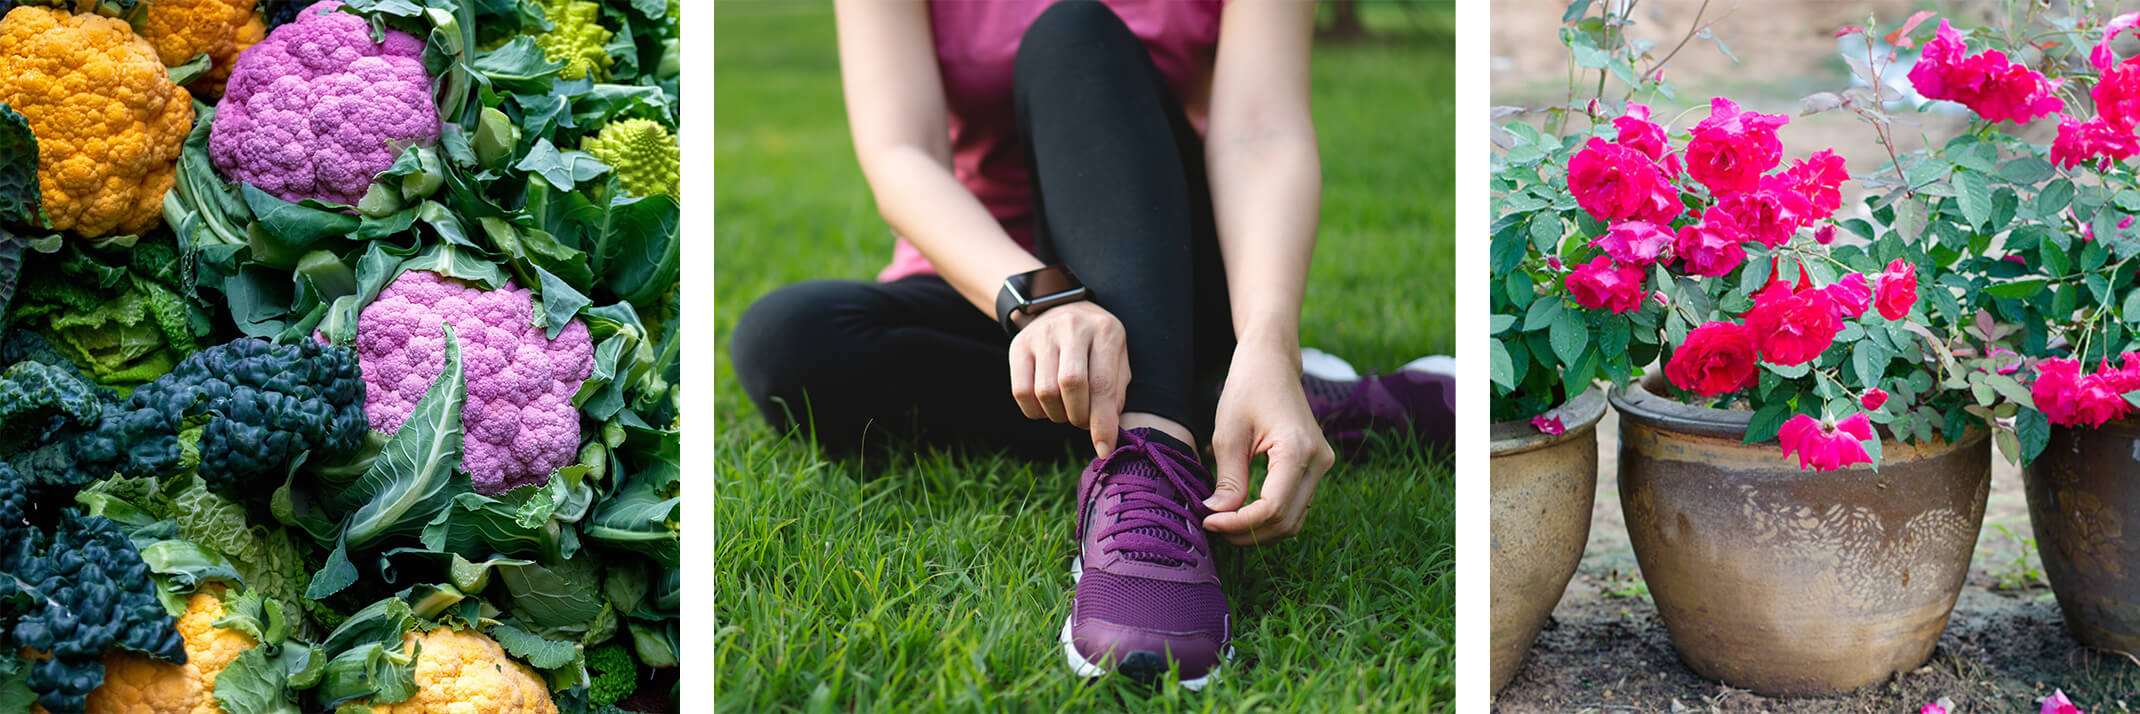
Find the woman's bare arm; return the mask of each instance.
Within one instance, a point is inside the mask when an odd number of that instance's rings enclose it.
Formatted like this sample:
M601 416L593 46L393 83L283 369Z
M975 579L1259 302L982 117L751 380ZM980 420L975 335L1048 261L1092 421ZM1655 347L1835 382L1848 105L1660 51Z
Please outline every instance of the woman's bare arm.
M1309 70L1314 4L1292 0L1235 0L1224 10L1206 134L1206 160L1238 344L1230 364L1213 438L1216 493L1206 503L1216 511L1204 524L1236 544L1264 544L1300 532L1317 483L1335 459L1308 406L1300 384L1299 319L1320 207L1320 163L1309 105ZM1260 453L1268 457L1268 471L1256 502L1247 502L1251 460Z
M1044 266L1015 242L974 195L954 177L946 105L936 60L926 4L921 0L838 0L836 10L843 88L856 155L883 219L927 256L940 274L979 310L993 319L997 289L1006 277Z
M1206 161L1238 340L1247 348L1283 350L1297 356L1299 316L1319 213L1321 179L1319 157L1309 104L1309 64L1315 5L1291 0L1236 0L1225 11L1211 94L1206 142Z

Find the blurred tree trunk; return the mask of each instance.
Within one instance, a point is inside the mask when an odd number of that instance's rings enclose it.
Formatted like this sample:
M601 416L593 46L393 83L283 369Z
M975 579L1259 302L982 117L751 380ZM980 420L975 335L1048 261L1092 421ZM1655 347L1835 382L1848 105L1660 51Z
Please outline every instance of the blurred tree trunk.
M1369 35L1359 19L1357 0L1326 0L1326 4L1331 8L1331 23L1318 29L1319 39L1345 41L1364 39Z

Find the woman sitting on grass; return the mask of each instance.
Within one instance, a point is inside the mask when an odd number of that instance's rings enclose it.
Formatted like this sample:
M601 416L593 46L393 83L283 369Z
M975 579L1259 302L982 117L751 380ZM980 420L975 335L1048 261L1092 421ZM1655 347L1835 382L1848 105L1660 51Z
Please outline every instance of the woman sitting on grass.
M799 422L824 447L843 451L885 441L955 442L1058 456L1073 439L1086 439L1097 454L1078 482L1076 599L1061 636L1067 659L1082 677L1113 670L1152 680L1176 664L1183 686L1200 688L1227 648L1231 626L1205 530L1241 545L1264 544L1298 533L1317 482L1334 462L1317 414L1355 423L1399 421L1417 413L1417 428L1446 443L1452 397L1447 375L1412 369L1379 379L1303 382L1298 322L1320 202L1320 166L1308 102L1313 4L1284 0L1117 2L842 0L836 7L845 97L858 159L883 216L902 239L878 282L818 281L784 287L755 302L736 328L732 353L737 375L761 412L780 429ZM1258 500L1246 503L1251 459L1262 453L1270 466ZM1195 454L1201 437L1211 444L1216 480ZM1214 406L1211 386L1223 375L1225 388Z

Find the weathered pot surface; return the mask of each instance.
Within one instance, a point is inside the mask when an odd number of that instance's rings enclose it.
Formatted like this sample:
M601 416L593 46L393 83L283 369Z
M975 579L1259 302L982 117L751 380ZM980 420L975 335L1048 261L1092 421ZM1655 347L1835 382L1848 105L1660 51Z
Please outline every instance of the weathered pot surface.
M1958 442L1909 445L1886 440L1880 470L1864 465L1829 473L1805 472L1774 443L1741 444L1751 413L1687 406L1635 385L1610 396L1621 415L1619 477L1626 525L1648 588L1678 652L1695 672L1770 697L1821 695L1854 691L1927 661L1959 595L1976 541L1989 488L1989 442L1984 430L1972 430Z
M1500 422L1492 425L1491 489L1492 687L1496 693L1513 678L1579 564L1588 537L1597 477L1598 455L1595 428L1607 405L1601 388L1593 387L1556 410L1566 430L1557 435L1541 433L1527 421Z
M2084 645L2126 652L2140 651L2140 527L2129 533L2126 528L2140 525L2140 423L2119 420L2091 430L2052 426L2047 447L2024 472L2031 522L2045 571L2072 634Z

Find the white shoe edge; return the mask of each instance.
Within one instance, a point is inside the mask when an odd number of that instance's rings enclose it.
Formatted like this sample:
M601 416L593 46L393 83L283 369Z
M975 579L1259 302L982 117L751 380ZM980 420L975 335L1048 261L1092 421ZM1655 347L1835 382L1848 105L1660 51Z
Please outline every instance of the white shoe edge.
M1302 369L1304 374L1331 381L1347 381L1360 379L1357 370L1344 359L1315 348L1301 348Z
M1454 357L1446 355L1433 355L1423 357L1406 364L1401 369L1455 377L1457 369L1457 364Z
M1110 674L1109 670L1084 658L1075 648L1073 638L1073 615L1066 615L1059 637L1067 662L1075 675L1084 678L1095 678ZM1215 666L1200 678L1178 680L1179 686L1190 691L1199 691L1211 682L1217 674L1219 666ZM1081 580L1082 562L1081 555L1074 557L1072 571L1074 583ZM1230 641L1220 659L1221 664L1233 658L1234 649Z

